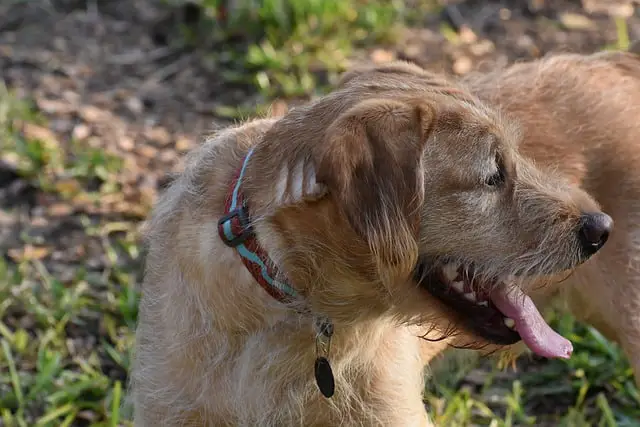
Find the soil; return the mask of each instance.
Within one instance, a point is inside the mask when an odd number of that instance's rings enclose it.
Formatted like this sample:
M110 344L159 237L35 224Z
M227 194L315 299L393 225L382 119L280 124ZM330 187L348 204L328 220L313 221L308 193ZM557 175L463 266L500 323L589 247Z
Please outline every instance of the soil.
M0 7L0 74L6 85L22 97L31 100L47 120L48 128L31 128L24 131L43 133L68 153L71 138L122 157L126 163L116 177L121 189L118 195L97 204L80 200L69 205L53 195L41 191L15 174L8 159L0 159L0 251L14 261L27 256L41 257L51 273L64 282L79 265L99 273L107 267L108 260L98 239L85 234L85 221L96 222L124 220L137 225L143 220L149 206L173 173L181 169L181 156L209 132L229 122L213 113L222 105L253 105L258 99L251 86L225 83L223 69L205 65L202 50L186 49L173 42L176 22L189 20L189 9L176 13L154 0L51 0L47 2L4 2ZM476 70L486 70L511 62L539 57L551 51L592 52L617 43L616 24L606 12L588 13L580 1L523 0L483 1L470 0L449 4L442 14L425 16L420 27L407 30L396 45L373 47L359 54L375 62L397 58L408 59L430 69L460 75ZM631 41L640 37L640 17L635 13L627 21ZM35 242L47 242L46 252L27 254L37 249L24 243L24 234L31 236ZM454 28L453 34L442 30L443 22Z

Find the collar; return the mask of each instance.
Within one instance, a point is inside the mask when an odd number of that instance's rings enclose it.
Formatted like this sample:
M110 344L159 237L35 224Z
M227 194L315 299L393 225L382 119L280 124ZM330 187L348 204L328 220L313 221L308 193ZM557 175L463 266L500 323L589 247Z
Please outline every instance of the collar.
M218 230L220 238L227 246L235 248L243 263L261 287L274 298L283 303L288 303L298 298L298 293L285 281L275 279L283 276L258 241L252 225L247 203L241 190L241 186L245 171L253 150L251 149L246 155L241 166L234 175L225 202L224 216L218 222Z
M254 150L249 150L244 159L242 165L234 175L225 203L224 215L218 222L218 230L220 238L227 246L235 248L243 263L258 283L267 293L280 302L285 304L299 299L298 293L285 281L275 279L282 276L264 249L260 246L251 223L248 206L241 190L241 186L247 165ZM335 390L335 379L328 359L331 340L333 333L333 325L329 319L324 317L316 317L316 358L314 366L314 373L317 386L323 395L327 398L331 398Z

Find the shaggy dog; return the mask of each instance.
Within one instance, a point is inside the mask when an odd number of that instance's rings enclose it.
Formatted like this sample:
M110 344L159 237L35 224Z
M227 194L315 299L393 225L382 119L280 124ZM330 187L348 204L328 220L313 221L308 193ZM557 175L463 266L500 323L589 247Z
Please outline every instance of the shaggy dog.
M620 77L621 90L606 84L605 73L632 74L638 66L630 56L614 55L588 58L566 57L510 72L498 78L502 89L492 92L496 79L477 80L470 89L403 61L348 71L335 92L277 118L254 120L219 132L189 155L184 172L161 197L148 223L148 258L139 315L135 361L131 376L136 426L431 426L421 398L424 363L447 343L427 341L441 336L466 347L499 349L522 340L533 352L546 357L570 357L572 345L546 324L528 293L532 290L570 286L541 286L559 282L603 247L614 223L589 194L594 194L630 230L636 189L624 171L632 165L629 102L637 96L632 77ZM600 295L581 294L605 304L623 297L627 282L609 289L614 278L634 279L623 272L632 235L618 234L601 259L570 276L577 289L599 289ZM503 103L525 126L490 105ZM579 85L585 84L594 95L586 95Z
M636 382L640 387L640 123L640 42L634 42L628 52L603 52L589 55L557 54L537 61L517 64L491 74L471 76L466 83L472 92L488 103L504 111L521 125L524 140L520 145L520 154L535 161L538 168L546 173L558 173L572 185L582 188L615 220L616 228L604 249L557 285L538 288L531 294L538 305L546 305L555 299L581 320L594 326L610 339L619 343L625 351L634 370Z

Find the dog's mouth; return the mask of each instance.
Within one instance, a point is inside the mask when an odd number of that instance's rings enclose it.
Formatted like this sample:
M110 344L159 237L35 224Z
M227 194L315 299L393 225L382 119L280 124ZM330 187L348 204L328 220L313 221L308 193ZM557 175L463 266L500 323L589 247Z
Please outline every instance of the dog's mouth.
M572 343L554 331L545 321L530 297L523 292L519 286L515 284L513 278L497 279L487 279L477 272L473 265L449 260L432 263L422 259L416 267L415 278L419 285L456 314L459 320L469 331L493 344L510 345L522 340L534 353L544 357L569 358L572 352Z

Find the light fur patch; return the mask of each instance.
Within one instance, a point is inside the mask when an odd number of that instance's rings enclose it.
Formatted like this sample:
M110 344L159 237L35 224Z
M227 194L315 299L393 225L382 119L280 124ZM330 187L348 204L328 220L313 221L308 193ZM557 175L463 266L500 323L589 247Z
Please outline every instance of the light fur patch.
M278 204L283 205L289 205L298 203L307 200L315 200L320 198L326 194L327 190L326 186L319 184L316 180L316 174L314 166L308 161L299 161L291 168L286 167L280 171L275 187L276 188L275 199Z

